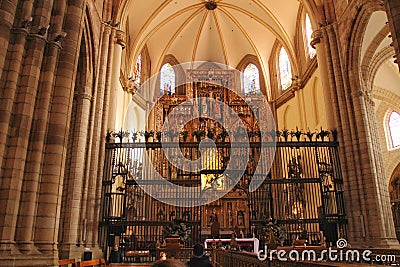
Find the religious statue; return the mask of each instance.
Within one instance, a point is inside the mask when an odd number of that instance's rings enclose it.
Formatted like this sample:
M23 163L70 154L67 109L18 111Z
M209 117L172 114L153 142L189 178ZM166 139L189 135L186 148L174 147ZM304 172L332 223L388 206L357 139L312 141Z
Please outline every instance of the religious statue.
M228 210L228 228L232 228L233 226L233 215L232 210Z
M289 158L288 169L288 177L291 178L301 178L302 173L301 156L298 156L296 161L296 157L293 156L291 160Z
M164 219L165 221L165 209L164 207L160 208L162 207L158 207L157 214L157 220L163 221Z
M171 211L169 215L169 221L172 221L176 219L176 212L175 211Z
M210 215L210 219L209 224L210 225L214 222L218 221L218 217L216 211L216 209L214 208L211 213Z
M208 112L208 105L207 100L206 98L202 98L202 103L201 108L202 114L207 114Z
M238 226L243 226L245 225L244 220L244 212L241 210L239 210L237 214L237 218Z

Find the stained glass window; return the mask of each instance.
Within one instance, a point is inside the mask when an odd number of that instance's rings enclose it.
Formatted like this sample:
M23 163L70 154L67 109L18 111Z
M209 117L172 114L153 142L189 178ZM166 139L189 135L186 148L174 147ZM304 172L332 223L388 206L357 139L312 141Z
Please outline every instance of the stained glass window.
M291 66L290 61L287 53L284 47L282 47L279 54L279 67L280 79L282 90L284 90L288 89L291 85L291 77L292 79Z
M175 72L172 66L168 63L167 63L163 65L161 69L160 80L160 90L161 94L170 94L175 93Z
M400 114L394 111L393 111L390 116L389 119L389 131L392 143L392 147L395 148L400 147Z
M244 77L244 91L246 95L260 94L260 86L259 71L257 67L253 64L251 63L249 64L248 64L243 73Z
M140 53L136 61L134 68L134 83L138 86L142 85L141 84L142 65L142 57Z
M308 55L310 58L314 58L316 54L316 52L314 48L312 47L310 43L311 43L313 30L312 28L310 19L308 14L306 12L305 19L305 32L308 51Z

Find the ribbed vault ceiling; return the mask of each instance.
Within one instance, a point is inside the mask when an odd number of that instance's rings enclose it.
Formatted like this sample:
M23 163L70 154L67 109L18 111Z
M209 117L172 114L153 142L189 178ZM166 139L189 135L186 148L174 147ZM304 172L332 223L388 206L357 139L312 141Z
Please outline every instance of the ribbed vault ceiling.
M297 15L300 3L296 0L287 0L283 1L271 0L216 0L217 7L213 10L207 9L205 0L167 0L163 1L157 0L131 0L126 8L126 14L128 18L129 33L131 41L131 53L135 59L143 47L147 46L152 62L152 73L156 72L161 66L164 55L173 54L179 62L212 61L235 67L245 55L250 54L257 56L261 64L263 73L267 71L268 60L274 43L276 39L284 43L289 53L294 56L294 39Z

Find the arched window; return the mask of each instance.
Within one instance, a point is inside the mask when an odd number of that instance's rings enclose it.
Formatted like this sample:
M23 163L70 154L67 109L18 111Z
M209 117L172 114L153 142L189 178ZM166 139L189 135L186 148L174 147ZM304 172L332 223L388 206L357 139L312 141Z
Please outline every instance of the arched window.
M167 63L162 66L160 76L160 89L161 95L166 94L170 94L175 93L175 76L176 78L175 72L173 68L170 63Z
M136 61L134 68L134 81L135 85L140 86L141 84L142 66L142 56L140 53Z
M389 122L388 124L389 128L389 132L391 139L392 144L392 148L395 148L400 147L400 114L393 110L389 118Z
M257 67L253 64L252 63L248 64L243 73L244 83L244 91L245 95L249 95L260 94L260 84L259 71Z
M305 19L305 37L307 45L308 55L310 59L314 58L316 54L316 50L311 46L312 35L313 31L311 24L311 22L308 14L306 12Z
M291 70L291 66L289 58L287 53L284 47L282 47L279 54L279 71L280 77L281 87L283 91L287 89L291 86L292 80L291 82L292 75Z

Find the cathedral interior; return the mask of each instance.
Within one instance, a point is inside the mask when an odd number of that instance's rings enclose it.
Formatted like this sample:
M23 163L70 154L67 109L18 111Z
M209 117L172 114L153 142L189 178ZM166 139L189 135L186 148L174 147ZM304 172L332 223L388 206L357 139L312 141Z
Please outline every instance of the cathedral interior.
M214 266L266 266L253 255L265 245L286 248L298 245L316 248L339 247L339 240L356 248L396 254L400 263L400 36L400 4L398 0L240 0L151 0L145 1L123 0L0 0L0 266L59 266L59 260L70 259L78 262L93 259L108 259L115 244L119 246L125 264L150 264L165 256L187 261L195 244L203 244L212 257Z

